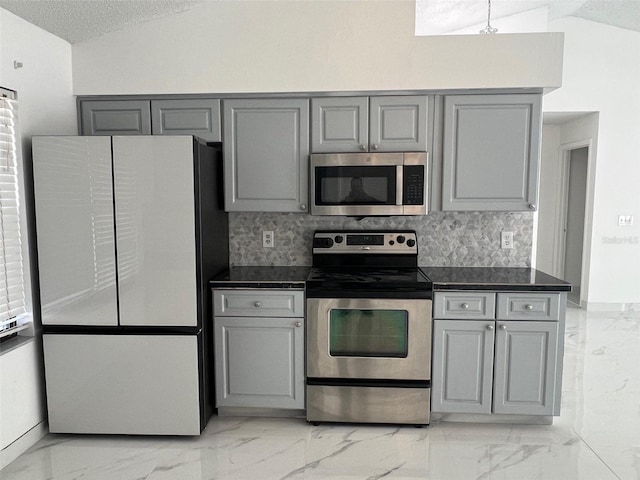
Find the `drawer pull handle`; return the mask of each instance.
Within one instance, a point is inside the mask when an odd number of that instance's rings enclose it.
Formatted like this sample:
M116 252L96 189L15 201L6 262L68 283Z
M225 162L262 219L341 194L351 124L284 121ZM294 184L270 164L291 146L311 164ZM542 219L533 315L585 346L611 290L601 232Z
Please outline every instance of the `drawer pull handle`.
M462 302L461 307L464 310L468 310L469 308L469 304L465 303L463 303Z
M525 304L525 309L529 311L533 310L533 305L529 304L527 304L526 306Z
M486 326L487 330L491 331L494 330L494 325L492 324L490 324Z
M261 307L261 302L259 301L255 301L254 304L255 307L257 308Z
M507 326L503 324L498 327L502 330L506 330L507 328Z
M299 327L298 328L302 326L302 323L300 322L295 322L295 327Z

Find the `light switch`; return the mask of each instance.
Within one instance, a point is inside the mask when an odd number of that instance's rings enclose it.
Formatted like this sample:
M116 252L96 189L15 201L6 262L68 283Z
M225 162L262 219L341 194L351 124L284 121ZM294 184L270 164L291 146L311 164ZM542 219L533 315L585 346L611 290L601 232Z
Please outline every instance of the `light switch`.
M618 226L628 226L633 225L633 215L620 215L618 218Z

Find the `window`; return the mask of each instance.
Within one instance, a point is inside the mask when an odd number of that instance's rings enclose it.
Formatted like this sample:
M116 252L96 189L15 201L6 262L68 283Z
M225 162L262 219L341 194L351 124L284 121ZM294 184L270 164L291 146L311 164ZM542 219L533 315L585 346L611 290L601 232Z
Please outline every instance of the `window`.
M17 102L15 98L15 92L0 88L0 338L12 335L23 328L19 323L19 316L25 312L24 280L20 223L19 184L17 158Z

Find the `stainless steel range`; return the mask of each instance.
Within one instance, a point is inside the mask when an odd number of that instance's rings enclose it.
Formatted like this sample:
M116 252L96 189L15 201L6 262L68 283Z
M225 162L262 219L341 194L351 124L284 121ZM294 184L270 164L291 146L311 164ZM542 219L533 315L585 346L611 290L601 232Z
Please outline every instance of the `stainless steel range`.
M307 281L307 422L398 423L424 425L429 423L431 337L432 283L417 266L418 250L416 233L412 231L315 231L313 243L313 269Z

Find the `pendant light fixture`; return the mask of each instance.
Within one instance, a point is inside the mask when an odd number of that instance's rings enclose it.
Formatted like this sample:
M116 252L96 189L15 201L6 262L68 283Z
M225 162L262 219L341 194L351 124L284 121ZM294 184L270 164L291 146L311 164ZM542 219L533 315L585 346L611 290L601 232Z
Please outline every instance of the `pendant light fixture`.
M491 0L487 0L488 4L487 25L483 29L479 31L479 33L484 34L494 34L498 32L498 29L490 25L491 13Z

